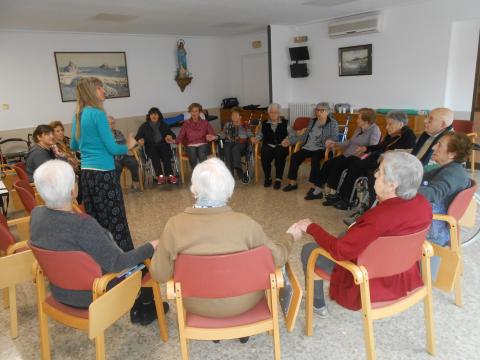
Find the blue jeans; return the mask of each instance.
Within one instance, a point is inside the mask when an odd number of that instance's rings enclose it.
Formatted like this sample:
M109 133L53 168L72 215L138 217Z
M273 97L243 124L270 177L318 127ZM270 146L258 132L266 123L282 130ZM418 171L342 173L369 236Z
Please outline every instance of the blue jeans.
M320 308L325 306L325 299L323 285L323 280L314 281L314 308ZM304 275L305 275L308 260L312 251L319 247L316 243L308 243L302 247L301 254L301 259L303 267ZM329 274L331 274L335 264L334 262L322 256L319 256L316 261L316 267L320 268ZM305 278L306 281L306 275Z

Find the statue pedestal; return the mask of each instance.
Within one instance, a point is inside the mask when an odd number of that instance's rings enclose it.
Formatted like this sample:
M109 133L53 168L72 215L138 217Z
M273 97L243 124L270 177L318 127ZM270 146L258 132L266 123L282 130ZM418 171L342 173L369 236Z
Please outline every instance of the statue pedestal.
M194 77L190 77L182 78L176 77L175 80L177 83L182 92L184 92L184 90L191 82L193 78Z

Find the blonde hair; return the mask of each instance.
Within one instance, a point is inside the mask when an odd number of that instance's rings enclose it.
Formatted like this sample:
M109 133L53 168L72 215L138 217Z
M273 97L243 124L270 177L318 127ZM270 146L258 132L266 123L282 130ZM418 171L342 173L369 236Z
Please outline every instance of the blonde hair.
M104 110L102 100L98 98L97 93L97 87L103 87L103 83L98 78L94 77L86 77L77 81L76 92L77 100L76 117L76 121L75 136L77 140L80 138L80 114L86 106L88 106L99 109L103 111Z

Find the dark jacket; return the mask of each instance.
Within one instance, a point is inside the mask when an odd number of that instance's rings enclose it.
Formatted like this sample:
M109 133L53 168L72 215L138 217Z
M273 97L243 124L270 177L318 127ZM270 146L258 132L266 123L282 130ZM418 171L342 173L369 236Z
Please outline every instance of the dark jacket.
M281 122L279 122L274 132L271 126L271 123L267 122L263 122L261 130L262 134L263 144L266 145L276 145L274 146L280 145L283 140L288 136L288 121L289 120L282 118Z
M139 128L135 137L137 141L140 139L144 139L145 143L145 149L148 154L152 153L155 146L154 131L150 125L150 121L145 121ZM164 143L166 135L171 135L175 140L176 136L170 128L161 119L158 122L160 132L162 136L162 143Z
M50 160L55 159L54 152L50 149L46 149L42 147L37 144L35 144L29 151L26 157L26 168L28 176L30 182L33 182L33 175L35 170L41 165L45 162Z
M424 166L428 164L430 160L433 153L433 147L440 139L445 133L453 131L453 126L451 125L443 130L439 135L438 134L429 147L428 151L426 152L420 160ZM415 146L412 151L412 155L416 156L418 152L419 152L423 145L430 137L430 135L425 132L423 132L418 139Z
M411 149L415 146L416 138L412 130L407 126L403 126L400 130L400 134L392 136L387 134L384 139L379 144L375 145L371 145L366 147L367 148L366 152L372 154L369 156L379 156L383 153L387 151L399 149Z

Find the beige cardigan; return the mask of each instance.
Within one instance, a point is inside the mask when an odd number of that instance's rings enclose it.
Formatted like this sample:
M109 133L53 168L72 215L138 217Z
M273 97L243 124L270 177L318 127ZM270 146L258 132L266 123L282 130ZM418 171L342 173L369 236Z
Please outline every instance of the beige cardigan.
M276 267L281 267L286 263L293 244L293 236L285 233L278 241L274 242L265 234L261 226L250 217L242 213L235 212L229 207L221 207L219 208L187 208L184 212L170 218L165 227L157 248L152 259L151 273L154 279L160 282L165 282L172 278L176 254L183 253L193 255L206 255L225 254L243 251L265 245L271 250ZM236 297L217 299L206 299L194 298L184 299L185 307L193 313L205 316L216 317L224 317L238 315L250 309L264 296L264 292L256 292Z

